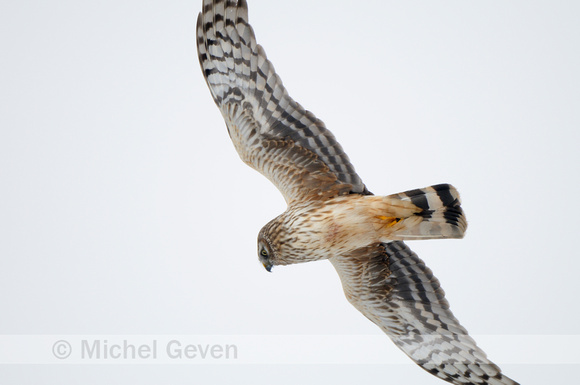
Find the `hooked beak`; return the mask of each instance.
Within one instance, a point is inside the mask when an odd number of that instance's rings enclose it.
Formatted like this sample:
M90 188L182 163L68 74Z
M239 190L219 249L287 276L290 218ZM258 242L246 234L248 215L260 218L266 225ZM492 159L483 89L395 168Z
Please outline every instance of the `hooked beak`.
M269 272L271 272L271 270L273 266L274 265L268 262L264 262L262 263L265 269Z

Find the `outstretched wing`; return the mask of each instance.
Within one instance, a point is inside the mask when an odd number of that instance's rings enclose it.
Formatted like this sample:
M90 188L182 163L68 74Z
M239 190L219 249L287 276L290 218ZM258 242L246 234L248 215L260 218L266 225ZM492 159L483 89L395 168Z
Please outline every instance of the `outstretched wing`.
M514 381L503 375L498 367L486 358L486 354L480 349L452 313L439 283L430 270L403 242L398 241L385 244L378 243L355 251L350 255L330 259L340 276L346 296L351 303L368 318L382 329L394 342L402 350L421 367L435 376L454 384L463 384L518 385Z
M230 136L242 160L269 178L280 190L288 203L295 200L322 199L346 193L367 193L366 189L343 150L331 132L327 130L322 122L290 97L261 46L257 44L253 30L249 24L246 0L203 0L203 11L197 19L197 44L200 63L210 91L226 122Z

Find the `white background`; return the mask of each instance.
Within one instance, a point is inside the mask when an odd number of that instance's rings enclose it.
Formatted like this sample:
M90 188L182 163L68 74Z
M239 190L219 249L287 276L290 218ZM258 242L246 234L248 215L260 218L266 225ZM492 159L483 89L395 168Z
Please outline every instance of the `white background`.
M369 335L397 350L380 331L346 302L336 273L327 261L277 268L269 275L257 261L256 237L261 226L286 208L280 193L263 177L240 162L201 75L195 49L195 21L202 1L18 1L0 2L0 335L95 335L270 335ZM249 0L250 19L259 40L294 98L321 118L337 137L370 190L383 195L442 182L452 183L459 189L470 225L465 240L415 242L410 245L439 277L455 314L473 335L578 335L578 231L580 92L580 4L575 1L411 1ZM339 384L368 383L443 384L415 365L377 365L115 365L79 366L75 365L1 366L2 384L125 384L232 384ZM568 383L580 365L505 364L502 369L523 384ZM497 350L481 345L491 359L518 353L509 340ZM538 347L534 361L550 363L548 350Z

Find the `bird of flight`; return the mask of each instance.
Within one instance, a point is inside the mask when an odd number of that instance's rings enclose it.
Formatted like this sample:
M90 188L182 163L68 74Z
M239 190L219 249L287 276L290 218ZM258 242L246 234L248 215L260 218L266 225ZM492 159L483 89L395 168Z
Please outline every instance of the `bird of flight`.
M403 241L426 239L462 238L467 226L457 190L447 183L386 196L375 196L366 188L338 142L322 122L290 97L261 46L257 44L253 30L249 23L246 0L205 0L197 21L197 47L200 64L212 96L225 120L228 132L241 159L250 166L265 175L282 193L288 205L287 210L264 226L258 235L258 258L269 272L274 266L328 259L338 272L347 298L352 305L384 331L401 350L426 371L453 384L518 385L490 361L453 315L439 283L430 270Z

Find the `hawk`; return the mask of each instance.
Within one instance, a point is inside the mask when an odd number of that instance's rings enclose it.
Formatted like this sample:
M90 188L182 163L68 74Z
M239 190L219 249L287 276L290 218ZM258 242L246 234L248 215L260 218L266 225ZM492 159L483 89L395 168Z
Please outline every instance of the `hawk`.
M248 18L247 2L243 0L203 0L203 10L197 18L197 47L200 64L212 96L223 116L231 139L241 159L250 166L265 175L281 192L287 203L287 210L264 226L258 236L258 258L269 272L273 266L328 259L338 272L348 301L364 315L382 329L404 353L429 373L454 384L518 384L501 373L498 366L491 362L453 315L438 280L424 263L403 241L407 240L463 237L467 224L456 189L447 183L385 196L375 196L366 188L339 143L323 123L289 96L262 47L257 42Z

